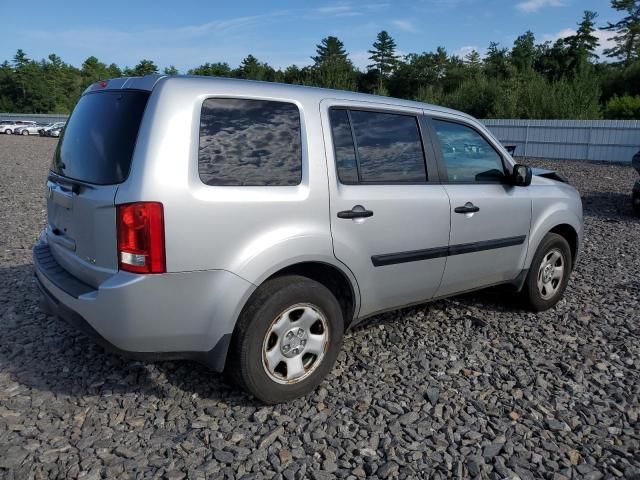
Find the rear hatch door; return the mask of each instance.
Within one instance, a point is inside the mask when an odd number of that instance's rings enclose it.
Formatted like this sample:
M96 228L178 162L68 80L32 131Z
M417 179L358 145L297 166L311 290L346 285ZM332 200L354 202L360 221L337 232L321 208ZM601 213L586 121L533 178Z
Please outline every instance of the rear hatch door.
M87 93L82 96L71 115L55 152L47 184L47 202L48 222L46 233L52 254L63 268L82 281L96 287L118 270L115 197L118 187L128 176L139 129L149 95L148 91L132 90L103 90Z

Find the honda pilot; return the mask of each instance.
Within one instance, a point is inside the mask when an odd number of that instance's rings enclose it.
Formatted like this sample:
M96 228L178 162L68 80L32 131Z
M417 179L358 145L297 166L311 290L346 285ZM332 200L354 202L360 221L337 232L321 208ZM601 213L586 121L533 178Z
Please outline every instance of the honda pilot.
M149 76L96 82L84 92L70 117L55 152L46 184L48 222L33 251L37 283L43 295L43 309L62 317L114 351L145 359L194 359L227 374L264 403L282 402L305 394L315 388L333 368L346 329L377 313L496 285L505 285L536 311L552 308L562 297L583 240L582 207L578 192L558 174L518 164L481 123L461 112L406 100L300 86L195 76Z

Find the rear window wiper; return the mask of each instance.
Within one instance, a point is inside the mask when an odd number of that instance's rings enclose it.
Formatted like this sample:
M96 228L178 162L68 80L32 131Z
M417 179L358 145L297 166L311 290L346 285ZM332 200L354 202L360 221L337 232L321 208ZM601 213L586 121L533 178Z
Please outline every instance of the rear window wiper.
M48 175L47 180L60 185L64 185L70 187L73 193L78 194L82 188L93 188L93 186L85 182L80 181L59 175L51 170Z

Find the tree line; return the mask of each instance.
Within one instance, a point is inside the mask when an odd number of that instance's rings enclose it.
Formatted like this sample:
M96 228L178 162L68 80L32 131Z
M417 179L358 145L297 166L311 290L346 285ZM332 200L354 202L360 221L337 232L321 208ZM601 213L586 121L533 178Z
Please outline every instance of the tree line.
M320 40L310 66L277 69L249 54L235 69L225 62L206 63L187 71L187 74L238 78L335 88L416 100L459 109L479 118L582 119L640 119L640 0L611 0L611 7L622 15L619 21L601 27L611 33L612 47L604 51L604 58L598 58L597 12L585 11L574 35L556 40L538 43L532 31L524 32L509 49L492 41L484 56L473 50L463 57L450 54L442 46L431 52L398 55L396 43L387 31L381 31L369 51L371 64L363 71L354 66L342 42L333 35ZM85 87L98 80L124 76L138 76L161 73L153 60L143 59L136 66L122 68L113 63L107 65L92 55L78 68L65 62L54 53L38 62L19 49L12 60L0 63L0 111L27 113L69 113ZM162 73L173 75L180 73L174 66L167 66Z

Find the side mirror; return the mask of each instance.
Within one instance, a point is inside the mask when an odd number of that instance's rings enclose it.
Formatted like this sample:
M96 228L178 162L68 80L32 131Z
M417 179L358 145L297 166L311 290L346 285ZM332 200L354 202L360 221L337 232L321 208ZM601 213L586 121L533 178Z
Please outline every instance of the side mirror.
M532 170L529 166L521 164L516 164L513 169L512 176L512 181L513 185L518 186L530 186L532 179Z

